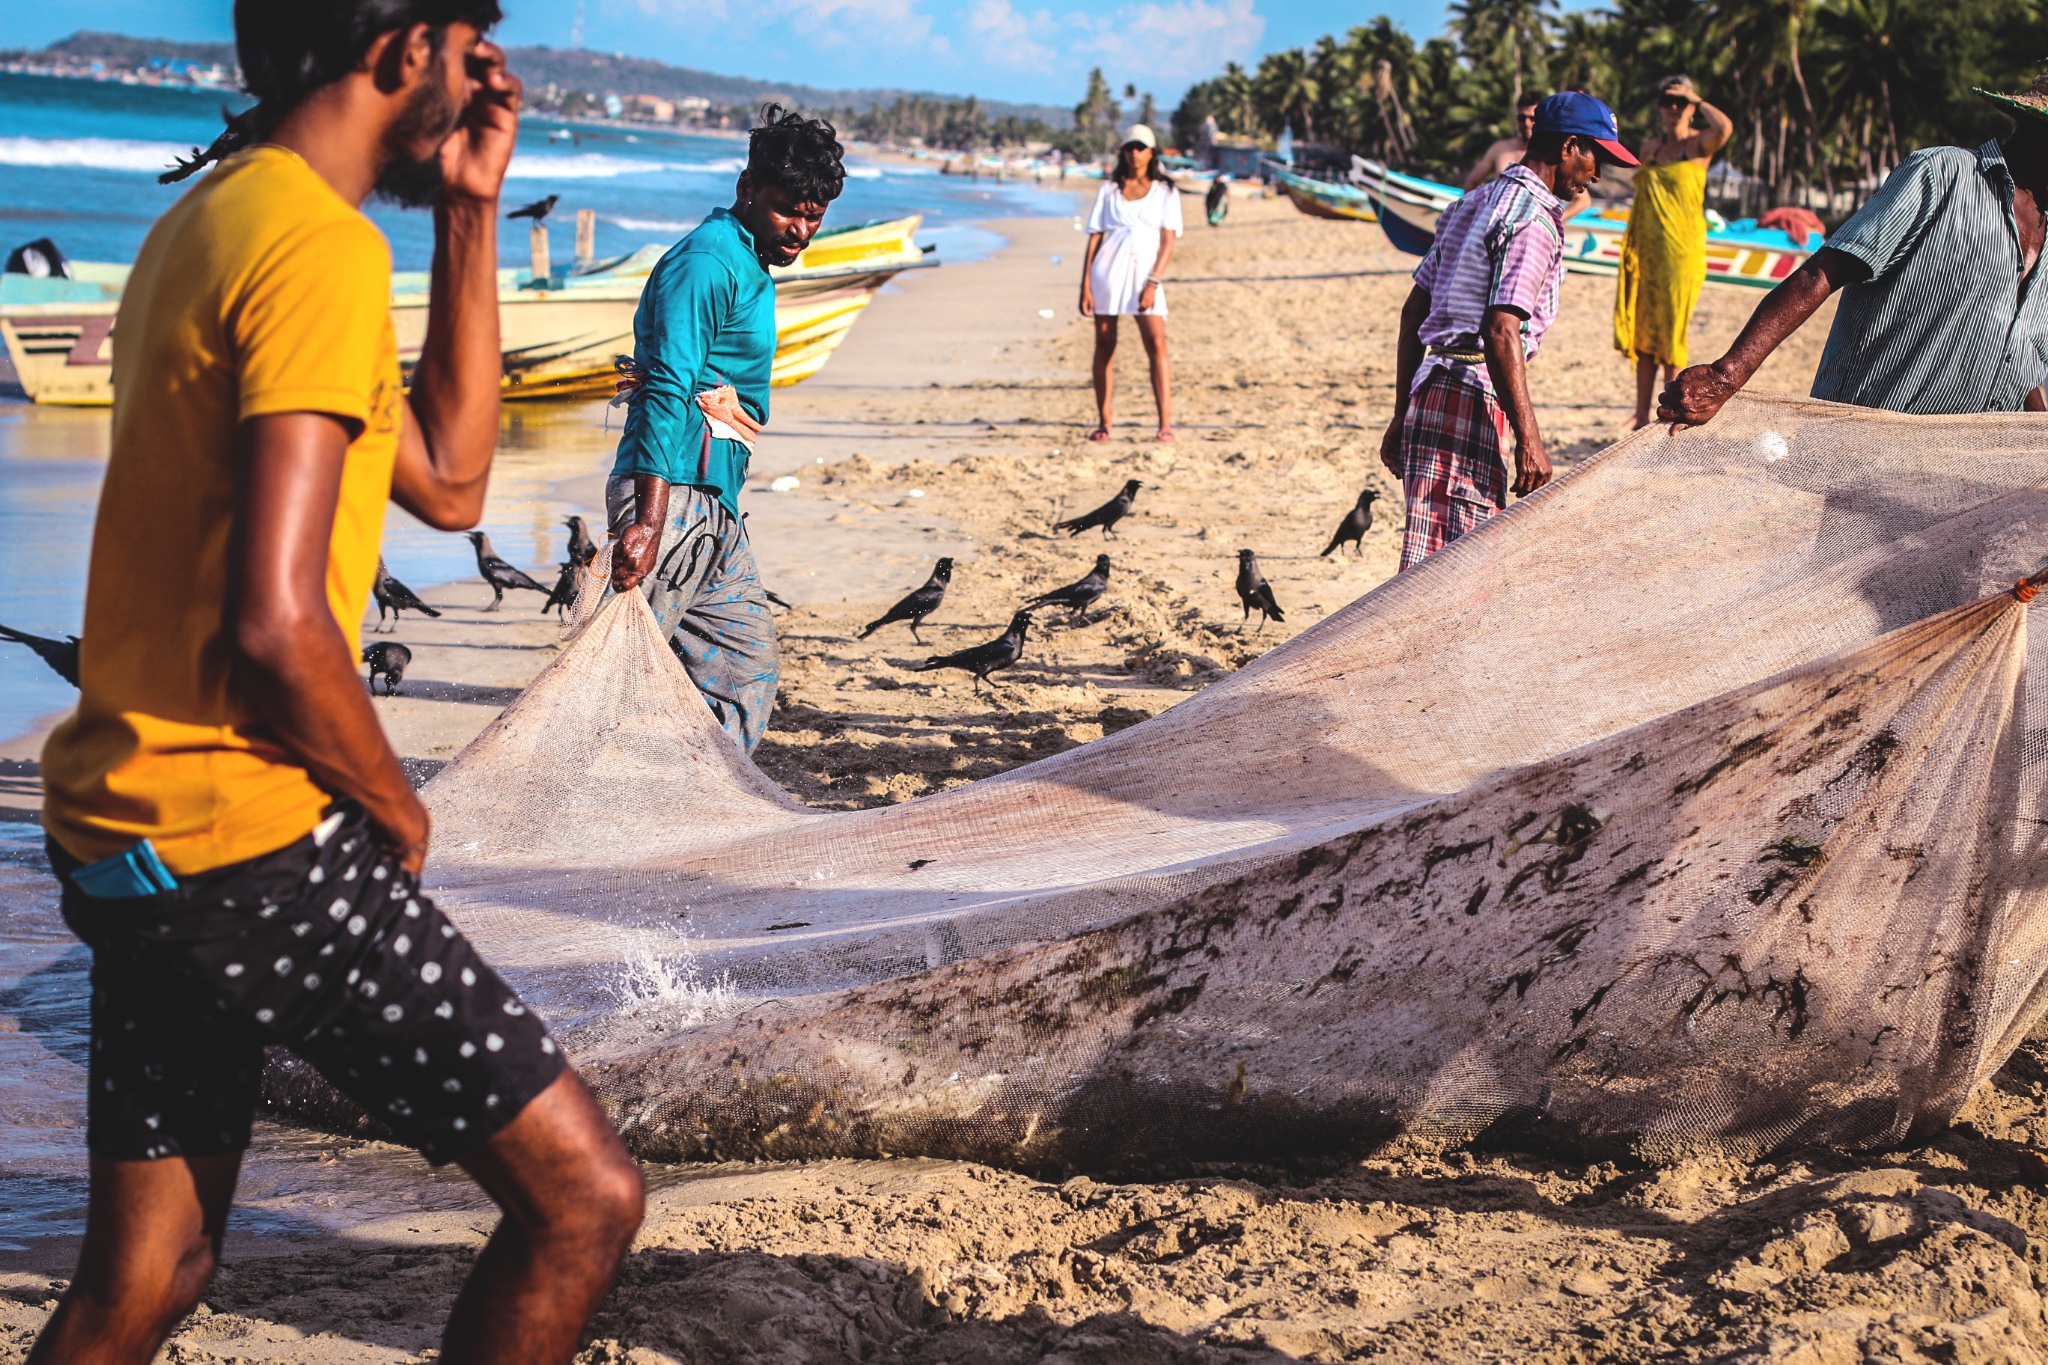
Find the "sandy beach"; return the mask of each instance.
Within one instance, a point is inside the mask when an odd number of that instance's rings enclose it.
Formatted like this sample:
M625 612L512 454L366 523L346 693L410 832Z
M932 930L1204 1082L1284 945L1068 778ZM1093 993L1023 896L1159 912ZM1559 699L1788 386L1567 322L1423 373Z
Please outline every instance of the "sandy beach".
M1945 1134L1895 1152L1633 1167L1518 1151L1389 1150L1357 1165L1194 1169L1164 1179L1090 1170L1060 1181L932 1159L652 1168L646 1227L581 1359L593 1362L906 1362L1541 1361L2030 1362L2047 1357L2048 1204L2016 1178L2014 1144L2048 1140L2048 1047L2028 1043ZM1314 221L1275 201L1238 201L1225 229L1189 232L1169 283L1178 441L1156 445L1136 337L1121 356L1118 439L1089 444L1088 329L1073 313L1082 236L1065 217L1000 223L1012 245L992 259L912 276L877 300L822 376L780 394L745 506L768 586L783 597L784 692L759 765L803 802L834 809L886 804L991 775L1156 715L1388 578L1399 550L1398 491L1376 459L1390 404L1396 321L1411 267L1372 226ZM442 1315L492 1219L464 1184L390 1147L264 1124L220 1278L165 1352L166 1361L398 1362L430 1359ZM488 589L474 579L425 588L445 616L394 631L417 655L403 696L377 702L395 744L422 779L446 762L554 656L559 639L528 594L487 615ZM1611 281L1568 275L1562 315L1531 375L1540 418L1561 467L1618 437L1632 405L1633 374L1611 348ZM611 443L597 407L508 409L500 509L532 506L531 540L499 551L537 569L559 550L558 509L597 512ZM1018 665L978 692L965 674L912 672L926 656L994 636L1020 601L1081 576L1104 549L1113 557L1110 593L1082 620L1046 619ZM21 1360L67 1274L76 1239L55 1235L0 1255L0 1360ZM918 647L901 625L853 638L942 555L957 559L952 589ZM1695 359L1718 355L1761 295L1710 287L1695 318ZM1256 549L1287 618L1263 629L1244 622L1230 586L1239 547ZM1146 484L1117 540L1053 535L1052 522L1097 505L1131 477ZM1831 312L1774 357L1755 387L1805 393ZM1362 554L1317 555L1364 485L1386 495ZM15 820L33 816L36 739L0 746ZM48 918L48 880L0 865L10 916Z

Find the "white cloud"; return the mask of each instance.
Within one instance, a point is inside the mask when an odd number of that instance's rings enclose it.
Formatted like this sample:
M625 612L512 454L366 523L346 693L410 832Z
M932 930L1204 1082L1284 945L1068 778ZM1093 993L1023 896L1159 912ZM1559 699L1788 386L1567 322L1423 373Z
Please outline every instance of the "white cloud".
M1055 26L1048 13L1042 10L1028 16L1016 9L1010 0L978 0L967 18L968 31L975 41L974 50L983 59L1011 68L1050 70L1055 64L1058 52L1041 39L1055 32Z
M1254 0L1173 0L1169 3L1144 3L1122 6L1106 17L1088 20L1086 35L1075 46L1100 57L1104 64L1114 69L1113 79L1170 88L1214 74L1226 61L1244 61L1255 54L1266 20L1254 10Z

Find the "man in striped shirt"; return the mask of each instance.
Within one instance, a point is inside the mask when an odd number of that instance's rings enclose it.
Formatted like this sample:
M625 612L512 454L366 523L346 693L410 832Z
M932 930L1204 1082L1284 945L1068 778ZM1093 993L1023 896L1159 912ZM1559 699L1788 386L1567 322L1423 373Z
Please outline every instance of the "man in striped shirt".
M2048 373L2048 291L2034 288L2048 198L2048 73L2016 97L1978 91L2015 115L2013 134L1974 149L1933 147L1910 155L1835 236L1763 300L1724 357L1681 372L1660 397L1659 419L1689 426L1709 421L1784 339L1806 321L1837 288L1844 293L1811 389L1813 397L1906 413L1941 414L2048 409L2041 382Z
M1469 193L1441 216L1431 250L1418 268L1401 317L1394 416L1382 441L1381 460L1403 483L1407 511L1400 569L1406 570L1504 509L1510 487L1502 452L1512 429L1516 450L1512 492L1523 497L1549 481L1552 473L1529 396L1525 369L1557 311L1563 256L1562 206L1597 181L1601 160L1632 166L1636 159L1620 144L1614 115L1606 105L1584 93L1564 91L1540 102L1526 155L1494 180Z

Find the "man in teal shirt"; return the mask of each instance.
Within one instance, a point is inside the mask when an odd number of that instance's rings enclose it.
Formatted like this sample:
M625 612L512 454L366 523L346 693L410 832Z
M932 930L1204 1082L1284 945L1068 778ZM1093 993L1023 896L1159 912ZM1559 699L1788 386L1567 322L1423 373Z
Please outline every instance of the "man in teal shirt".
M740 176L733 207L715 210L655 265L636 312L635 378L606 500L615 542L612 583L616 592L641 587L680 661L726 730L750 752L766 730L779 682L779 657L772 620L737 504L755 438L768 420L772 364L776 345L775 290L767 267L791 265L806 247L844 183L841 147L831 124L769 106L751 137L748 167Z

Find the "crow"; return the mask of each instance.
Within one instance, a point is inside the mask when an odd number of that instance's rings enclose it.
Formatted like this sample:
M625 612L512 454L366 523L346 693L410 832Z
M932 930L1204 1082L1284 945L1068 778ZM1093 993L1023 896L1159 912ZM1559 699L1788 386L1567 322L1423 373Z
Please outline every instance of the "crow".
M917 671L928 671L951 668L971 672L975 677L975 692L990 673L1014 665L1021 656L1030 619L1030 610L1026 608L1016 612L1003 635L994 640L943 656L936 656L919 665Z
M486 533L474 531L465 534L475 548L479 573L494 590L494 602L482 610L489 611L496 610L501 606L504 590L512 588L527 589L550 596L550 590L496 555Z
M793 604L786 601L773 592L763 588L763 595L770 604L780 607L787 611L794 609Z
M543 615L550 610L557 610L558 621L567 607L574 605L578 593L577 576L577 564L573 559L561 562L559 575L555 585L540 611Z
M1027 610L1049 605L1063 607L1078 617L1094 604L1106 591L1111 564L1108 554L1099 554L1096 558L1093 570L1080 580L1042 595L1026 604Z
M1135 496L1142 486L1138 480L1133 479L1126 482L1121 492L1109 501L1096 509L1077 518L1057 523L1052 529L1069 531L1070 538L1089 528L1101 527L1105 539L1111 538L1113 526L1129 513Z
M571 561L579 565L589 565L597 555L597 546L588 533L582 516L569 516L565 523L571 533L567 551Z
M938 559L932 572L924 584L901 599L881 617L866 626L858 638L866 639L884 625L898 621L907 621L916 642L922 644L918 628L924 618L939 608L949 584L953 566L953 558L943 557Z
M411 662L412 655L409 647L397 642L379 642L366 647L362 652L362 660L370 666L369 686L372 696L376 695L376 680L381 675L386 679L386 696L396 695L403 679L404 672Z
M38 636L0 625L0 639L20 643L29 647L56 673L74 687L79 686L79 637L73 635L61 640Z
M1254 551L1242 548L1239 552L1239 565L1235 588L1244 610L1244 619L1248 621L1250 611L1256 607L1262 612L1261 633L1269 620L1284 621L1284 614L1277 604L1271 586L1258 567Z
M380 555L373 585L373 595L379 607L378 630L383 628L387 609L391 616L394 630L401 618L400 613L406 608L437 618L442 614L422 601L411 589L391 576Z
M544 221L559 200L559 194L552 194L544 198L509 212L506 216L509 219L530 218L537 222Z
M1375 489L1367 488L1360 492L1355 506L1346 515L1337 528L1329 544L1319 557L1327 557L1346 543L1352 544L1358 555L1362 558L1362 535L1372 527L1372 503L1381 496Z

